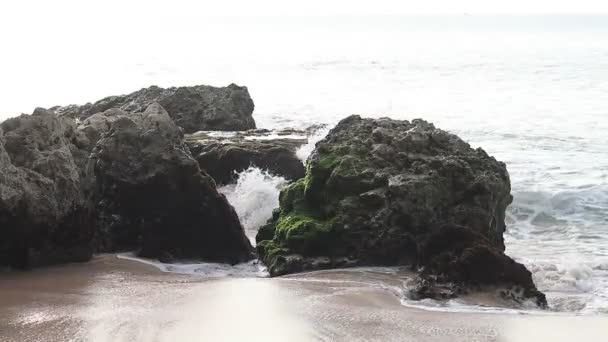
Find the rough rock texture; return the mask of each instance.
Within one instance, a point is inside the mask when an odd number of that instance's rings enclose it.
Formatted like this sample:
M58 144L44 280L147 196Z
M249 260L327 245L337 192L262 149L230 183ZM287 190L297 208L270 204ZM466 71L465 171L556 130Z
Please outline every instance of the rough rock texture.
M418 279L415 287L410 293L411 298L453 298L460 294L484 287L500 287L500 294L503 298L521 302L530 298L540 307L547 307L545 295L538 291L533 283L531 274L524 265L518 263L504 254L504 250L496 246L482 234L467 227L453 224L445 224L433 228L430 233L418 244L419 252L419 264L424 267Z
M202 85L189 87L169 88L165 89L155 86L143 89L127 95L115 96L108 97L94 103L81 106L72 105L64 107L54 107L53 110L62 116L66 116L83 120L97 113L101 113L113 108L133 113L142 113L151 103L158 103L165 109L176 124L184 129L185 133L191 133L204 130L238 131L256 128L252 115L254 104L246 87L241 87L231 83L228 87L215 87Z
M86 154L79 148L83 143L83 136L78 133L72 120L57 117L54 113L41 109L36 109L32 115L24 115L1 122L0 137L0 235L0 265L25 268L74 261L86 261L93 255L94 224L90 198L90 185L86 180L86 170L80 167L86 163Z
M199 168L183 141L183 134L160 105L155 103L149 106L143 113L117 117L113 122L109 131L101 137L93 152L89 163L96 177L96 197L98 220L102 250L110 251L138 249L141 256L159 258L168 261L176 259L201 259L209 261L236 263L252 259L253 251L234 210L223 195L217 192L214 181Z
M257 237L259 254L273 276L314 269L360 265L412 265L421 268L418 297L434 296L438 287L450 282L452 294L483 286L517 287L523 291L523 298L535 298L539 305L546 305L544 295L535 289L530 272L504 254L505 209L511 201L509 176L504 164L489 156L482 149L474 149L456 136L438 129L423 120L401 121L386 119L374 120L351 116L342 121L319 143L308 161L306 176L283 190L280 195L280 206L269 223L260 229Z
M249 131L229 137L213 136L198 134L186 137L186 141L193 155L198 162L200 167L204 170L219 184L225 184L236 181L237 174L251 166L255 166L266 170L275 175L281 176L289 180L296 180L303 177L305 172L303 162L295 155L298 148L307 143L306 132L302 131L295 132L291 130L288 134L271 132L278 137L269 139L268 132Z
M25 268L76 261L87 261L96 251L109 252L125 250L139 250L141 255L170 261L177 259L198 259L234 263L251 259L254 251L245 235L234 210L216 189L214 181L200 169L183 140L183 134L160 105L154 103L142 113L129 113L116 107L94 114L77 123L69 116L58 116L52 111L38 109L32 114L6 120L0 124L0 258L0 266Z
M109 131L114 121L123 116L129 115L129 113L119 109L108 109L106 111L94 114L79 122L77 129L83 134L86 139L84 140L83 147L90 153L103 134Z

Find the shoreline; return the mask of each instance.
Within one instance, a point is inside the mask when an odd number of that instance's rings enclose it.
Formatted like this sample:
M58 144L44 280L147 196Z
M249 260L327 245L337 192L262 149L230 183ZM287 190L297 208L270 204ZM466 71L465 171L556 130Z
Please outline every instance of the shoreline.
M541 340L568 341L577 338L600 341L608 335L608 317L596 316L447 312L423 310L402 305L398 297L385 289L367 286L363 282L345 281L338 272L326 274L313 280L295 277L275 278L242 278L234 277L214 278L163 272L154 266L112 255L101 255L86 263L51 267L25 272L0 272L0 340L9 342L41 340L50 341L280 341L356 341L360 340L407 341L533 341Z

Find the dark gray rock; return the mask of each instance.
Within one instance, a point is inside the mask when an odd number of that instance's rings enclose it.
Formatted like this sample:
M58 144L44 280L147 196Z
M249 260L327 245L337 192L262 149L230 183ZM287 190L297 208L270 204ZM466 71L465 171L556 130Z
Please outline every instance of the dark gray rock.
M112 121L110 130L101 137L93 151L89 164L94 171L96 182L96 199L101 245L103 251L139 250L139 255L169 261L177 259L200 259L210 261L235 263L253 259L253 251L234 210L223 195L218 194L214 180L201 170L183 141L183 134L160 105L155 103L151 105L142 114L119 115ZM105 129L104 119L94 120L100 123L101 130Z
M186 142L190 150L202 169L206 171L219 184L226 184L236 181L237 173L247 169L252 165L268 171L275 175L281 176L289 180L296 180L304 176L304 166L302 162L296 155L298 148L307 143L307 132L291 130L287 132L274 132L257 130L239 133L229 137L213 136L202 133L186 136ZM270 134L279 136L271 139L266 138Z
M186 133L192 133L204 130L239 131L256 128L253 116L254 104L246 87L241 87L231 83L228 87L215 87L202 85L189 87L169 88L165 89L155 86L143 89L127 95L107 97L92 104L50 108L62 116L66 116L83 120L95 114L103 112L113 108L132 113L141 113L151 104L156 102L166 109L170 116L177 125L183 128Z
M114 121L123 116L129 115L130 114L120 109L108 109L106 111L94 114L79 122L77 129L81 132L85 139L82 145L89 153L94 147L103 134L109 131Z
M73 261L87 261L94 253L94 223L90 198L90 184L86 179L86 171L78 166L84 164L83 154L79 148L82 138L75 128L72 120L59 118L52 112L37 108L32 115L24 115L4 121L0 126L0 217L0 265L6 265L18 268L26 268Z
M153 104L142 113L130 113L114 108L92 115L77 123L69 116L58 116L52 111L38 109L32 114L6 120L0 124L0 249L0 266L27 268L68 262L89 260L95 252L138 250L140 255L170 261L178 259L197 259L234 263L252 259L253 250L241 227L236 214L223 195L217 192L214 181L200 169L183 141L183 134L160 105Z
M350 116L339 123L316 147L308 162L305 177L285 188L280 194L280 207L268 224L260 229L257 237L259 257L268 265L271 275L276 275L346 265L406 265L423 269L419 281L439 288L420 286L419 297L443 292L440 287L447 283L454 283L454 294L484 286L519 287L523 289L523 298L535 298L540 306L547 305L544 295L535 289L529 270L504 254L505 209L511 202L509 175L504 164L487 155L482 149L473 149L458 137L442 130L423 120L405 121L386 119L373 120Z

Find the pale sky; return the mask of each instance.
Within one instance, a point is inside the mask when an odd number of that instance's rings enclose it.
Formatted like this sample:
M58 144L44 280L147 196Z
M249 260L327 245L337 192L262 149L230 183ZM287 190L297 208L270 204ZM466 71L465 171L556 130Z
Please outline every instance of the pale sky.
M220 38L236 25L238 30L250 30L246 20L240 21L236 18L224 21L224 16L251 17L258 23L265 23L264 16L290 16L439 14L542 14L546 13L567 14L608 14L608 0L365 0L307 0L303 1L275 0L34 0L0 0L0 94L4 94L0 108L0 120L9 113L28 112L36 105L44 106L88 101L105 95L132 90L133 87L150 85L144 81L131 85L111 80L125 78L121 70L132 73L137 71L134 67L144 62L150 64L152 57L157 58L160 54L194 59L199 55L188 55L181 50L197 48L206 51L205 56L216 54L220 57L233 42L244 38L235 33L234 40ZM248 51L257 51L250 47Z
M116 0L87 1L79 0L20 0L18 1L3 1L0 5L0 17L11 21L38 18L69 18L78 19L77 16L86 15L91 19L109 15L133 17L138 14L158 16L177 15L202 16L209 15L326 15L349 14L394 14L481 13L608 13L608 1L602 0L314 0L298 1L276 0Z
M146 27L152 25L160 26L167 25L167 29L171 29L171 23L180 17L203 18L207 16L293 16L342 15L459 14L548 14L608 14L608 0L308 0L304 1L274 0L38 0L25 0L11 1L0 1L0 37L3 42L6 38L19 39L21 32L44 31L46 27L69 26L72 30L76 25L89 26L96 25L98 30L111 29L116 25Z

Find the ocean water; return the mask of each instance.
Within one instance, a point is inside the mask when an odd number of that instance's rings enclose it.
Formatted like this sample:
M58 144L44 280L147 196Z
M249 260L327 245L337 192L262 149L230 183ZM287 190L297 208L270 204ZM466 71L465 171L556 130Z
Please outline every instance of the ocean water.
M1 92L15 94L0 103L0 118L21 112L31 112L32 107L93 101L109 94L124 93L153 84L164 86L199 84L226 85L232 82L248 86L256 105L254 116L260 128L301 128L320 123L332 125L349 114L400 119L423 118L477 146L506 163L511 176L514 201L508 210L506 241L508 254L529 267L539 288L546 293L553 311L608 315L608 83L608 16L499 16L455 15L445 16L238 18L165 18L164 25L152 25L136 39L118 39L127 28L120 26L81 44L78 53L72 53L68 39L59 35L64 28L53 28L37 37L56 52L41 60L31 56L2 69L20 80ZM239 213L251 237L277 205L278 192L285 180L252 168L242 173L238 183L222 189ZM303 161L325 132L319 132L298 154ZM430 306L450 310L449 302ZM112 49L98 49L102 44L110 44Z
M547 295L553 310L563 312L592 313L608 313L608 102L608 17L523 17L477 18L471 22L461 17L451 18L445 26L432 20L421 25L394 21L353 32L340 25L322 42L334 42L338 46L327 46L327 53L269 68L270 77L277 74L275 82L287 87L280 92L251 88L253 98L264 100L265 93L272 97L267 107L256 107L256 118L262 127L303 127L319 123L333 124L347 114L404 119L423 118L460 136L475 147L480 147L506 163L511 176L514 200L508 210L507 253L530 268L537 284ZM430 309L463 310L462 303L455 302L450 304L426 303ZM313 143L299 150L301 159L311 151Z

